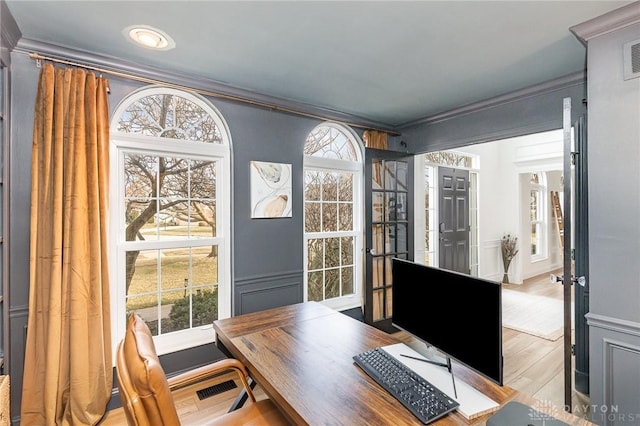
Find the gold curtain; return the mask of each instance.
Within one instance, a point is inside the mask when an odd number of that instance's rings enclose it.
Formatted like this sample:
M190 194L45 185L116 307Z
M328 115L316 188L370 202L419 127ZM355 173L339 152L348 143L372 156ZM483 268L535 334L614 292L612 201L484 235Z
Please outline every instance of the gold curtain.
M32 176L29 311L21 409L21 424L36 425L95 425L104 414L112 389L112 365L107 250L108 150L109 137L107 80L79 69L57 69L45 63L41 71L36 100L32 152Z
M381 149L388 149L388 137L387 133L381 131L371 130L365 130L363 133L363 138L366 147L370 148Z

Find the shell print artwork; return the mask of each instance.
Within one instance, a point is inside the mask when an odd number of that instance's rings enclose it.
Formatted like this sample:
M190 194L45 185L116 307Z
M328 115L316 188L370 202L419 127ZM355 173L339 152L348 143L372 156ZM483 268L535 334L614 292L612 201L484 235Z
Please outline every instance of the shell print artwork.
M251 218L268 218L291 217L291 164L251 161Z

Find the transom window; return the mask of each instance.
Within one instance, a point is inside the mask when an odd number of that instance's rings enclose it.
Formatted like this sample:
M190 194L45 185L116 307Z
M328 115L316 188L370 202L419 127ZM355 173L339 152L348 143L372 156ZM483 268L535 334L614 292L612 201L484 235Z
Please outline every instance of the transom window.
M362 152L356 136L347 128L334 124L324 124L315 128L307 137L304 150L304 184L305 292L305 301L320 301L336 309L344 309L359 306L362 271L362 199Z
M191 93L160 87L152 87L135 92L124 100L114 114L111 131L112 181L112 233L115 244L112 263L114 343L120 340L125 329L127 315L132 312L139 314L150 327L159 353L171 352L213 340L212 321L230 315L229 215L229 136L221 116L205 99Z

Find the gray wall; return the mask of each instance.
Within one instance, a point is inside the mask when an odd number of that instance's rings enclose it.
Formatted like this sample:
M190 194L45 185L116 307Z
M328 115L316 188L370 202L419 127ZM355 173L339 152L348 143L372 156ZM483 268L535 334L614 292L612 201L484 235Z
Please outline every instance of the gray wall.
M640 262L640 227L638 223L640 216L640 180L638 176L640 165L640 78L623 80L623 43L640 39L640 4L635 4L628 17L635 17L635 24L613 29L588 40L588 85L589 107L588 135L589 153L589 190L590 310L588 317L590 348L590 392L593 418L599 425L640 425Z
M568 97L572 98L572 117L576 118L585 112L585 108L582 101L586 96L584 73L577 73L555 81L541 84L450 112L408 125L400 129L403 139L408 145L410 152L419 153L456 148L468 145L492 141L562 128L563 98Z
M288 114L215 98L209 98L224 117L229 127L232 141L233 189L232 195L233 223L232 235L233 313L240 314L303 301L303 272L302 177L303 146L307 135L321 120ZM11 248L9 252L10 274L10 314L12 413L14 419L19 416L26 326L28 313L31 145L32 139L34 103L39 73L34 61L24 54L15 51L12 55L12 122L10 170L10 214ZM292 164L293 180L293 217L277 219L251 219L249 204L249 164L251 160L282 162ZM160 358L169 374L221 358L222 354L210 344ZM110 77L110 108L112 112L124 97L141 86L139 82ZM118 398L112 398L111 408L119 403Z
M589 45L590 155L590 188L591 312L590 317L592 400L594 404L619 404L619 412L638 408L640 397L640 267L636 261L640 254L640 231L636 223L640 210L640 185L636 175L640 161L639 139L640 95L639 80L623 82L620 77L620 44L640 36L638 25L591 40ZM306 135L320 120L210 98L228 122L232 139L233 183L233 312L237 314L302 301L302 148ZM574 116L581 114L585 88L583 76L577 75L552 83L404 126L401 137L391 139L392 148L405 141L409 152L416 153L455 147L559 128L562 122L562 97L574 98ZM10 164L10 224L9 278L10 284L10 370L12 385L12 418L19 416L24 350L24 340L28 309L30 177L33 107L39 71L32 60L22 53L12 53L11 59L12 70ZM252 221L249 216L249 163L252 159L291 163L293 172L293 218ZM162 358L168 372L177 371L221 357L211 344ZM111 87L110 103L112 110L123 97L142 84L110 77Z

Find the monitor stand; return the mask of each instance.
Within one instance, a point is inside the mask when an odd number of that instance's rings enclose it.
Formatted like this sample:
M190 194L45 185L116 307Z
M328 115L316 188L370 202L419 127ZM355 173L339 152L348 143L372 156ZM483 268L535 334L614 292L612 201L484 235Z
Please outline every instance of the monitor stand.
M399 356L419 361L428 363L434 365L447 368L448 371L451 376L454 394L454 398L457 399L458 397L455 382L455 377L452 370L451 359L448 355L446 358L446 363L441 362L432 360L422 357L417 357L402 353Z
M494 412L499 409L500 405L496 402L471 386L462 380L457 380L457 386L450 373L450 360L448 360L448 365L441 362L423 362L427 358L403 343L400 343L381 347L399 361L406 365L433 385L457 401L460 405L457 410L461 414L467 419L472 420L485 414ZM416 360L411 358L418 358L421 360Z

